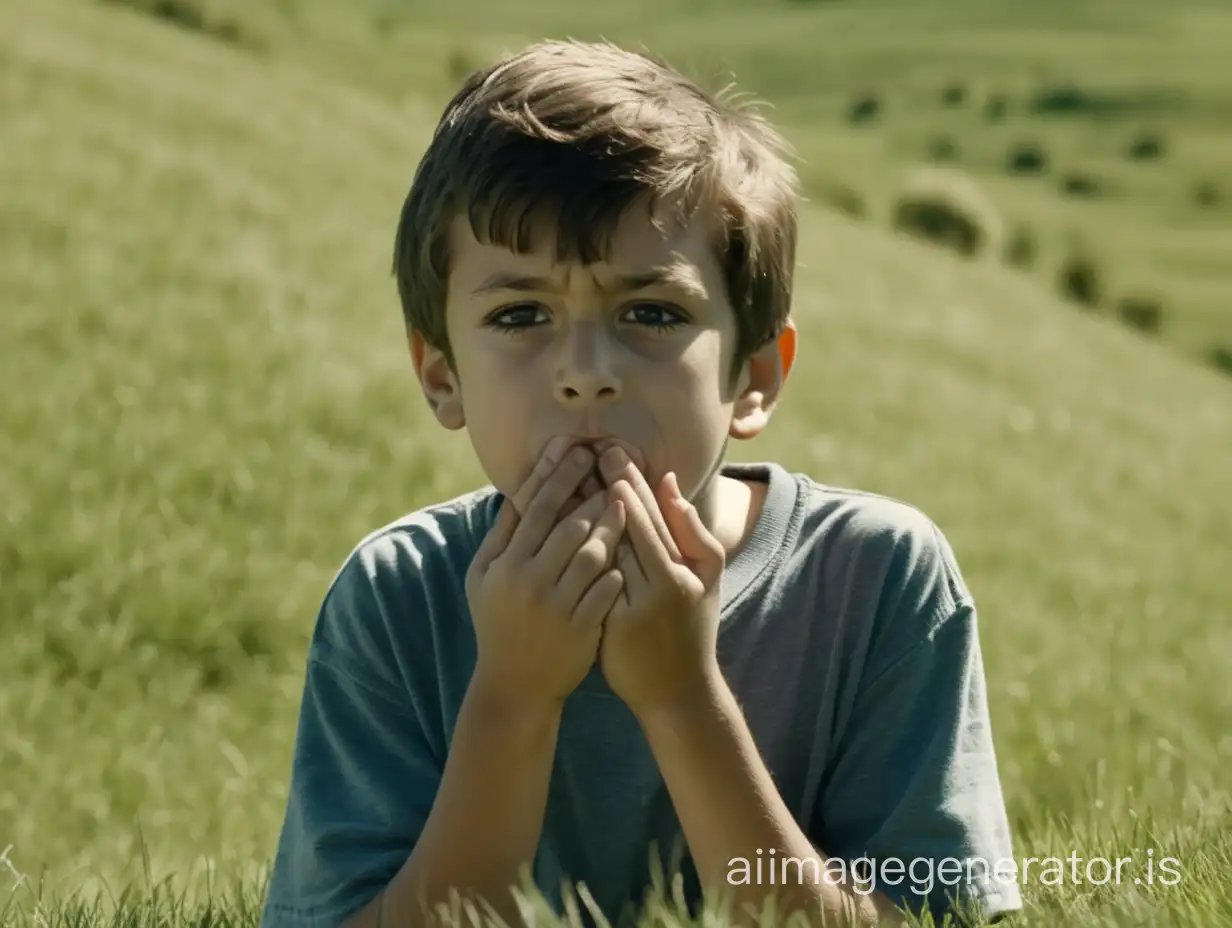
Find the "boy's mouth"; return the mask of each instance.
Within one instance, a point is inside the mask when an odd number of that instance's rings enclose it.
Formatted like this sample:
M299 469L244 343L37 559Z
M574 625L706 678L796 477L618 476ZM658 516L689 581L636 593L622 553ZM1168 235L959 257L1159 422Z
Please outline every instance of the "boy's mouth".
M595 455L596 459L609 449L614 447L622 449L639 471L645 473L645 463L641 450L626 442L612 437L607 437L595 439L576 437L571 437L561 452L562 456L574 447L584 447L588 449ZM602 486L602 481L598 474L596 462L596 477Z
M568 453L569 447L580 446L588 448L597 457L594 467L568 500L565 507L566 512L571 511L595 495L605 490L607 486L598 469L597 458L611 447L620 447L640 470L642 457L639 451L623 442L610 438L601 439L574 439L563 453Z

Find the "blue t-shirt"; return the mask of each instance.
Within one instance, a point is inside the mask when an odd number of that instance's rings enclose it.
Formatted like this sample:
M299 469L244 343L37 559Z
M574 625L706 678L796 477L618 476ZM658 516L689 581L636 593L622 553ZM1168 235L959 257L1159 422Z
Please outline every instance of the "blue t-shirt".
M1014 876L998 876L998 862L1013 856L990 726L975 607L947 539L927 516L905 503L869 492L825 486L773 463L725 464L724 475L768 483L764 506L745 545L728 560L722 579L718 661L785 802L815 846L832 858L871 860L878 890L917 911L926 903L940 916L956 892L993 915L1022 907ZM340 569L324 601L311 639L286 811L263 915L262 927L337 925L372 899L405 864L430 813L477 650L464 587L470 560L494 520L503 496L488 486L408 515L364 539ZM637 721L596 669L565 703L534 874L537 885L560 911L562 881L583 882L613 923L642 903L650 883L652 847L668 867L680 864L690 905L701 896L674 807Z

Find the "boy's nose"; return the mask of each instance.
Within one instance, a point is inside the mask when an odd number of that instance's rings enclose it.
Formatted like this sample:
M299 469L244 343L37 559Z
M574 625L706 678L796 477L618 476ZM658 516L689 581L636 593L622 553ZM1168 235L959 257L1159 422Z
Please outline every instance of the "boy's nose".
M601 325L583 324L575 326L562 351L555 383L556 396L560 402L571 405L614 401L620 397L621 385L612 361Z

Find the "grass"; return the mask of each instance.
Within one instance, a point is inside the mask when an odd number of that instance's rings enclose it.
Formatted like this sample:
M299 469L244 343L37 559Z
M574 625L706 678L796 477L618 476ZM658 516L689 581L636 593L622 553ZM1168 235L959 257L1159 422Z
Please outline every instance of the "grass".
M476 56L545 31L633 35L650 4L562 9L538 2L477 36L463 30L467 4L415 8L416 26L375 34L363 8L307 2L252 10L244 22L264 51L225 44L111 4L71 0L3 2L0 8L0 633L0 852L0 922L37 925L253 924L284 804L307 636L329 578L360 536L404 512L485 482L464 438L433 425L408 365L388 263L398 208L462 53ZM888 493L921 506L949 535L980 607L990 700L1017 857L1177 856L1185 878L1177 887L1028 882L1029 924L1210 924L1232 918L1229 691L1232 411L1228 378L1127 328L1059 303L1046 279L956 259L827 210L805 213L798 304L802 351L786 401L765 437L734 449L737 460L774 459L826 482ZM1120 11L1114 30L1096 5L1043 4L1025 25L1007 4L905 57L900 37L932 15L918 10L875 42L857 6L794 6L754 19L736 4L679 4L655 20L665 49L687 49L689 15L704 6L733 27L693 58L729 64L777 93L793 142L866 167L870 193L887 183L894 131L866 138L805 124L879 67L904 100L931 75L1065 54L1085 38L1090 72L1126 79L1111 63L1165 21L1193 47L1161 49L1159 71L1191 101L1168 139L1197 160L1170 154L1154 183L1181 188L1205 168L1200 123L1227 98L1201 61L1225 17L1213 3ZM1226 284L1209 261L1227 230L1155 226L1145 198L1134 208L1058 202L1031 180L989 185L1042 218L1082 213L1111 247L1142 248L1140 266L1168 266L1215 307ZM802 47L805 16L826 27L834 55L813 55L830 88L808 104L769 50ZM1078 146L1087 130L1077 123L1048 130ZM1222 332L1228 317L1210 309L1200 324Z

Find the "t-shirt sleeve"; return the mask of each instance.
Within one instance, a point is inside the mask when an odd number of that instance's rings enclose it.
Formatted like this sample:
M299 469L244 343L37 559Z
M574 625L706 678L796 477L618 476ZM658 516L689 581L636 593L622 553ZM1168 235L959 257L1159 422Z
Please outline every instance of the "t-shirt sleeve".
M1022 907L1020 892L1010 863L1013 853L992 736L975 605L965 586L948 542L929 520L918 520L893 534L884 566L879 604L862 671L823 784L821 851L862 866L873 887L910 911L931 909L939 925L946 911L972 907L991 918Z
M394 623L414 620L407 612L427 603L389 583L390 559L376 545L355 552L339 573L322 606L310 645L292 764L286 812L274 860L261 921L262 928L336 926L375 897L407 860L430 813L443 768L443 758L431 734L431 719L405 682L405 666L394 652Z

